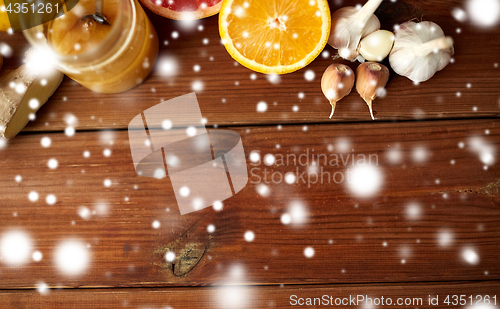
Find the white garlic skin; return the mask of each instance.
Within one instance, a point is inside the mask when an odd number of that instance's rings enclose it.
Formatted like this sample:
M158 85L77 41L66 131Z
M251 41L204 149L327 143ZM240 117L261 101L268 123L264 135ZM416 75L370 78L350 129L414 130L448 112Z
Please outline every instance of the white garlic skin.
M380 29L381 25L379 19L373 14L383 0L370 0L359 10L354 7L344 7L334 12L332 16L331 33L328 42L332 47L338 50L339 56L347 60L355 61L358 56L358 47L361 39L374 32Z
M443 69L449 64L454 52L453 41L450 37L446 37L442 29L437 24L427 21L416 23L411 20L400 25L395 32L395 40L393 48L389 57L390 64L393 70L398 74L407 77L414 82L418 83L426 81L433 77L435 73ZM434 44L434 48L430 48L431 46L425 43Z
M389 54L393 48L395 36L392 32L385 30L379 30L374 32L362 39L358 48L359 52L363 58L369 61L381 61L385 59Z

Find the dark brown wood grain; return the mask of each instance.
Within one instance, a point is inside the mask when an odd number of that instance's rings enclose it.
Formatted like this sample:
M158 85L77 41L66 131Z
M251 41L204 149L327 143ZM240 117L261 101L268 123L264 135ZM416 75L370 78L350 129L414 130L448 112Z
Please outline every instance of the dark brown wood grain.
M251 284L402 282L498 279L500 249L499 166L494 164L485 171L479 155L473 151L473 137L483 139L485 147L500 148L498 122L487 120L463 120L398 123L358 124L299 126L234 128L242 137L246 155L253 151L260 151L262 159L266 154L283 155L325 154L379 156L378 168L383 176L382 186L375 196L366 200L352 193L346 183L324 183L268 184L269 195L260 194L266 171L282 175L299 169L299 174L312 168L311 157L307 168L292 160L287 166L248 165L251 175L249 184L239 194L224 202L224 211L216 212L210 208L180 217L170 181L139 177L133 169L126 131L87 132L68 137L61 133L50 134L52 145L48 148L41 148L40 140L46 134L26 134L12 140L2 152L0 210L1 218L0 233L20 228L33 237L35 249L43 253L44 259L16 269L2 264L0 288L33 287L38 280L66 287L111 287L226 284L232 282ZM92 265L80 276L65 276L55 266L54 248L64 239L77 239L90 246ZM300 226L282 224L280 218L295 203L303 204L306 222ZM164 255L169 250L175 251L179 258L200 260L195 266L173 274L173 265L165 262ZM326 172L347 174L352 168L350 161L346 166L323 166ZM468 264L462 254L471 247L479 257L479 264ZM77 212L81 205L98 212L88 220L81 219ZM440 234L446 230L453 236L449 247L440 247ZM242 235L249 230L255 232L255 241L247 243ZM49 193L58 196L56 205L47 205L45 198ZM41 195L35 203L28 201L28 193L34 190ZM47 168L47 161L55 157L60 165L54 170ZM316 251L313 258L305 258L304 251L309 245ZM411 208L420 210L420 215L412 219ZM162 224L158 230L151 227L156 219ZM207 233L209 223L215 226L215 233ZM103 156L104 149L111 149L111 157ZM24 177L20 184L14 181L15 175ZM113 183L109 188L103 185L105 178ZM82 157L85 150L90 152L90 158ZM400 162L394 162L395 154L400 154Z
M268 308L290 308L295 303L295 307L300 307L297 302L306 302L309 297L313 303L315 297L320 299L324 297L334 304L329 306L319 306L318 299L315 308L335 308L335 300L339 303L343 301L346 306L338 305L347 308L372 307L381 308L449 308L460 302L460 294L469 305L461 307L470 307L471 295L473 300L473 304L478 307L494 308L493 301L495 295L498 303L500 285L497 280L484 282L459 282L419 284L333 285L264 286L245 287L223 286L219 287L132 289L93 289L71 290L48 290L41 294L36 291L0 291L0 302L4 308L73 308L77 309L98 308L114 309L119 308L174 308L178 309L205 308L209 309ZM429 305L429 297L439 300L436 305ZM490 300L489 305L485 305L484 296L489 296ZM409 305L397 305L398 301L404 304L405 300ZM449 294L449 304L444 303ZM454 294L458 296L457 300L453 299ZM359 298L359 303L352 300ZM475 303L481 299L483 303ZM386 304L390 302L394 304L390 306ZM372 305L379 302L378 306Z
M294 73L281 76L278 84L269 83L265 75L255 73L255 80L251 79L253 72L237 64L220 43L216 16L198 22L191 27L150 14L160 37L160 59L151 77L142 85L125 93L113 95L94 94L67 78L49 102L39 112L36 120L27 127L25 131L60 131L67 126L64 121L66 114L73 114L79 119L77 130L95 129L126 128L130 120L140 112L159 103L163 99L169 99L192 92L192 82L203 81L203 90L197 93L202 112L210 125L236 125L294 123L328 123L362 121L371 121L367 106L355 91L338 104L336 115L333 120L329 120L330 108L321 91L320 80L324 71L331 63L335 50L327 46L328 57L319 57L306 68ZM456 54L453 63L429 81L415 87L410 80L393 74L387 88L387 97L375 100L374 107L378 121L495 117L500 115L500 94L499 90L500 68L495 67L500 43L496 38L500 35L500 28L478 29L468 23L460 23L452 18L450 9L461 6L460 2L438 1L385 1L377 13L385 29L392 30L394 25L413 18L433 21L441 25L445 33L454 37ZM5 42L12 46L15 53L12 59L5 59L5 68L13 68L21 63L23 53L28 48L21 33L13 35L0 34L0 42ZM177 74L173 77L162 76L162 62L166 59L174 59L178 66ZM266 101L269 109L264 113L257 113L256 106L259 101ZM315 80L310 82L304 79L304 73L308 70L315 71ZM179 33L178 40L171 37L173 30ZM193 70L194 64L202 67L198 73ZM356 1L347 1L341 5L355 5ZM332 0L331 6L334 11L338 7ZM197 25L203 25L203 31L197 31ZM292 111L296 105L300 109L296 112ZM356 63L348 64L355 69Z

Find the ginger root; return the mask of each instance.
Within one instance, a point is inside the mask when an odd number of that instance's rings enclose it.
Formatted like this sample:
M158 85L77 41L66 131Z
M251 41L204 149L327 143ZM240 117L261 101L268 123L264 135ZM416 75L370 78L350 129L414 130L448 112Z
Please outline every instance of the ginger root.
M27 67L27 65L23 65L17 69L9 72L7 70L0 78L0 136L8 140L17 135L27 124L42 105L46 103L62 82L64 76L61 72L54 70L50 73L39 73Z

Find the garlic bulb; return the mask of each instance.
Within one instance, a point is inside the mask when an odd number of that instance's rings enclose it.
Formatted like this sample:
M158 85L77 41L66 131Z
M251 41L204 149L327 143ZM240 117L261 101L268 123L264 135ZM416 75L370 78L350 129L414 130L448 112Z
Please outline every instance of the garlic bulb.
M373 62L366 62L359 66L356 72L357 77L356 82L356 88L358 92L368 105L372 119L375 120L373 113L372 104L379 94L384 91L384 89L389 79L390 74L389 69L385 66L381 64Z
M322 91L331 104L332 108L330 119L333 117L336 107L336 103L342 99L350 93L354 85L355 78L354 73L351 68L347 66L342 64L334 63L327 68L324 73L321 82Z
M358 46L361 39L374 32L380 29L380 21L374 14L383 0L369 0L360 10L354 7L345 7L335 11L332 15L331 33L328 42L333 48L338 49L339 56L350 61L354 61L358 56Z
M427 21L416 23L412 21L401 24L395 33L395 43L389 58L390 64L394 71L398 74L407 77L411 80L416 83L427 81L437 72L445 68L449 63L454 53L453 40L451 37L446 37L443 31L437 24Z
M358 50L360 54L365 60L372 61L381 61L387 57L391 51L393 47L395 37L393 33L389 31L385 30L379 30L372 33L361 40Z

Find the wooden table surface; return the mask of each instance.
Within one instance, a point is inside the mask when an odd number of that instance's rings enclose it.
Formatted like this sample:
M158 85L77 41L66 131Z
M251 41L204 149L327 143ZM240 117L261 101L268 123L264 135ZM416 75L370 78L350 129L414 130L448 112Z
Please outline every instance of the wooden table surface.
M335 119L329 120L330 107L320 90L320 79L335 52L330 46L306 69L274 79L239 66L220 43L216 17L207 18L189 26L149 14L160 36L160 56L154 72L143 84L125 93L108 96L90 92L68 78L20 135L0 149L0 237L21 230L32 240L32 250L42 252L43 258L17 267L0 261L0 308L289 308L291 295L306 297L365 295L373 297L422 297L424 303L410 308L449 308L443 301L446 295L497 295L497 308L500 303L500 170L496 154L500 147L500 27L480 29L452 18L452 8L465 6L461 1L384 1L377 13L385 29L412 18L434 21L456 40L454 62L432 79L417 86L405 78L392 74L386 97L374 101L377 120L372 122L365 103L355 91L338 104ZM208 127L234 130L241 135L250 174L249 183L240 193L224 202L224 209L218 213L211 208L180 216L170 180L139 177L133 167L127 132L128 123L142 111L161 102L193 91L194 81L204 85L196 94ZM310 154L375 155L382 178L380 189L373 198L364 199L354 194L347 183L264 183L265 172L282 176L289 172L306 172L314 167L255 164L248 159L252 151L279 156ZM91 260L83 272L74 276L62 273L57 266L57 246L70 239L84 244ZM4 68L17 68L28 45L21 34L0 34L0 40L13 48L13 56L5 59ZM283 224L280 217L295 207L302 213L303 224ZM178 258L196 261L191 265L172 265L163 258L166 251L174 250ZM175 61L178 67L176 76L163 76L161 66L166 61ZM67 118L73 116L77 119L75 136L66 136ZM345 174L352 165L326 166L325 171ZM356 1L329 1L332 10ZM428 295L440 297L439 306L428 306ZM265 113L257 112L256 105L263 100L269 106ZM57 169L49 169L46 163L54 157L58 162ZM304 254L305 247L313 247L315 256L307 258ZM256 239L247 243L244 232L253 231ZM312 69L315 79L308 82L303 74ZM52 140L49 148L40 146L44 136ZM56 195L56 204L47 205L46 196ZM40 198L32 203L27 197L34 190ZM78 215L83 206L90 211L88 218ZM209 224L216 226L213 234L206 231ZM51 288L40 293L41 283ZM481 147L494 157L487 159ZM159 228L152 228L153 221L161 223Z

